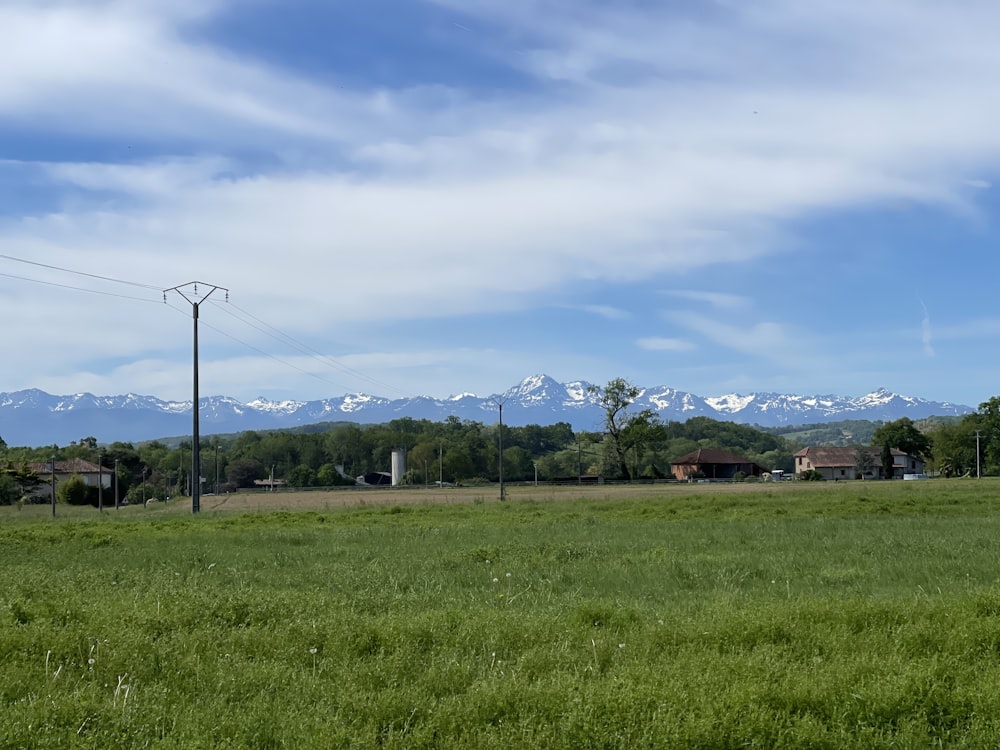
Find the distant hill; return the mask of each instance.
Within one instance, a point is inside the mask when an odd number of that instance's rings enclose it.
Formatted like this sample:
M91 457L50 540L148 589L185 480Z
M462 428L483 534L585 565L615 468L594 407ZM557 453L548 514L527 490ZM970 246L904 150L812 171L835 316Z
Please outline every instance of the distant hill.
M875 430L887 421L894 420L844 420L827 423L796 425L761 428L766 432L783 437L794 444L802 446L812 445L821 446L845 446L862 444L866 445L870 444ZM962 418L958 415L950 416L934 416L916 419L911 417L915 425L921 432L929 433L945 424L956 422Z
M191 401L167 401L141 395L97 396L86 393L57 396L35 389L0 394L0 435L10 446L62 445L92 435L102 442L125 441L134 442L170 435L184 435L191 429ZM883 389L858 397L825 395L805 396L770 393L739 394L705 397L663 386L642 387L635 408L650 408L667 421L683 421L697 416L765 427L862 421L890 421L906 416L916 421L923 418L958 416L975 411L972 407L899 395ZM494 396L458 395L443 399L422 396L396 400L360 393L313 401L273 401L261 398L245 403L223 395L201 398L200 427L203 435L308 426L323 422L385 423L402 417L440 421L453 417L492 424L499 417ZM498 396L505 399L504 422L511 425L569 423L576 430L601 430L603 413L586 380L560 383L545 375L530 376Z

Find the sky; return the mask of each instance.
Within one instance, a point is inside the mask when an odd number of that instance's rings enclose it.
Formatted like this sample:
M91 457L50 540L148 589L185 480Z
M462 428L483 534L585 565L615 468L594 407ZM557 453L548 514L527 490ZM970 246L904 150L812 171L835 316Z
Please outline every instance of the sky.
M533 373L600 384L621 376L642 387L663 385L705 396L767 392L858 396L877 390L974 406L1000 393L1000 44L1000 3L981 0L365 0L3 0L0 9L0 297L7 354L0 365L0 392L36 388L55 394L141 394L186 401L193 395L194 314L197 310L200 396L309 400L360 392L388 397L499 394Z

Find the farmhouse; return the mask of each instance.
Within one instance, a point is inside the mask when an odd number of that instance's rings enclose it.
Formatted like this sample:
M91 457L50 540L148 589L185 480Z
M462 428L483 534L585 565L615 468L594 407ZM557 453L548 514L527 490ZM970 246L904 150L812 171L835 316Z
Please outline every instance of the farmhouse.
M761 476L762 470L760 466L746 458L720 449L699 449L671 462L671 470L674 477L679 480L686 480L696 477L702 477L708 479L734 479L738 472L746 476Z
M27 467L33 473L42 481L31 489L30 494L37 497L47 496L50 492L54 474L55 484L58 485L73 476L77 476L83 481L85 485L94 487L101 486L106 489L110 489L113 481L113 469L103 467L79 458L55 461L53 466L53 461L37 462L28 462Z
M54 461L54 468L55 480L57 485L61 482L75 475L80 477L87 486L96 486L100 485L107 489L111 487L113 478L113 470L78 458L68 460ZM51 483L53 471L53 461L44 462L28 462L28 468L46 483Z
M906 474L922 474L924 470L924 462L897 449L892 449L893 467L891 475L887 477L882 466L882 447L876 446L820 447L806 447L794 454L796 475L811 469L819 472L825 479L832 480L871 478L901 478ZM859 450L870 456L868 470L864 472L864 477L859 467Z

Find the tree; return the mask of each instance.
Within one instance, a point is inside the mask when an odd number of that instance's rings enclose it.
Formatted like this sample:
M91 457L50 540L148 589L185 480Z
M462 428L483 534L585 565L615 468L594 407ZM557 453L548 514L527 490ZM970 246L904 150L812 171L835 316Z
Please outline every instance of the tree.
M3 471L0 475L0 505L11 505L17 502L22 496L22 492L16 481L8 474Z
M979 427L981 431L981 441L986 463L986 469L988 473L994 473L1000 469L1000 396L996 396L980 404L978 412L979 418Z
M264 475L264 469L263 465L260 461L253 459L239 459L230 463L226 469L226 477L228 482L237 487L254 487L254 479L261 479Z
M312 468L304 464L300 464L287 472L285 478L289 487L309 487L317 485L317 474Z
M408 466L411 471L419 473L425 483L431 483L438 479L440 466L439 462L441 446L437 441L431 441L427 440L419 443L409 451L407 461Z
M894 474L894 462L891 448L889 444L885 443L882 447L881 454L881 462L884 476L888 479L892 479Z
M464 444L453 447L449 447L444 454L443 468L446 481L458 482L475 478L477 468Z
M58 501L71 505L85 505L91 503L94 494L81 477L74 474L58 485L57 495Z
M871 451L866 446L858 446L855 454L856 470L862 479L867 475L871 474L875 467L875 460Z
M331 463L325 463L318 469L316 481L318 485L326 487L331 486L349 485L354 483L353 480L349 480L342 476L335 465Z
M912 421L907 416L898 420L882 425L875 430L872 437L871 445L888 445L902 451L911 457L926 461L932 456L932 444L931 439L918 430Z
M631 475L627 460L630 449L637 451L642 447L658 432L659 422L654 412L648 408L634 414L628 410L642 391L624 378L614 378L605 387L589 386L588 392L597 397L599 404L604 411L604 429L610 441L611 458L623 478L630 481Z
M947 477L973 473L976 468L976 442L975 433L978 415L969 415L959 423L940 425L932 434L934 464L937 470Z
M531 454L529 451L519 446L513 446L504 450L503 456L505 477L511 481L520 481L533 479L534 475L534 467Z

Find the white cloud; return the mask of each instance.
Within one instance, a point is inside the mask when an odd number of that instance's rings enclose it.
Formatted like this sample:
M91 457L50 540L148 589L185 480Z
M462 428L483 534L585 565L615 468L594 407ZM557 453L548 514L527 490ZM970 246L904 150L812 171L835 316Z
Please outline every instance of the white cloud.
M638 339L636 342L639 348L650 351L670 351L674 352L689 351L695 348L693 343L684 339L660 337L647 337Z
M791 359L796 338L783 324L772 322L761 322L753 324L748 322L731 324L701 314L686 312L669 312L664 315L674 322L725 348L767 359Z
M704 302L717 309L732 310L749 307L752 303L751 297L729 293L714 292L691 290L662 290L661 294L697 302Z
M631 317L631 313L620 308L608 305L603 305L594 304L590 305L584 305L579 308L584 311L604 318L610 320L623 320Z
M933 338L930 316L926 306L921 299L921 305L924 313L921 323L921 334L924 354L929 357L933 357L935 353L932 342Z
M143 163L120 164L110 163L56 163L26 164L22 162L19 166L35 166L55 182L67 184L90 191L123 193L134 197L157 196L168 199L175 193L190 188L198 188L232 168L231 161L221 157L204 157L200 158L172 158Z
M255 62L184 40L183 24L207 19L211 14L190 12L195 4L94 2L72 3L7 3L0 10L0 66L19 73L0 80L0 116L51 132L118 134L142 142L173 134L198 142L232 142L233 137L257 139L262 131L314 138L333 138L348 130L354 133L373 107L355 97L293 78ZM342 105L350 100L354 125Z
M8 2L0 9L0 67L19 72L0 81L0 120L48 133L79 132L160 143L161 154L140 163L58 162L38 166L52 192L45 207L0 220L4 252L166 287L196 278L227 286L239 304L295 332L338 331L375 320L431 318L560 304L559 293L580 281L642 282L761 260L785 247L788 222L818 214L903 200L952 212L975 198L972 190L1000 169L1000 54L993 29L1000 27L1000 6L985 0L935 4L771 0L750 4L702 4L696 13L562 0L446 0L458 21L473 17L503 31L483 41L484 53L536 77L537 89L456 90L430 81L404 89L343 90L198 41L187 32L232 3ZM86 356L161 359L184 344L160 311L125 316L113 301L66 306L50 315L51 296L16 293L16 285L1 283L9 308L53 331L69 308L84 331L115 321L98 355L66 333L43 357L53 373ZM706 339L745 354L790 357L796 336L777 321L742 326L690 314L675 320ZM724 312L746 309L749 295L679 289L667 293ZM596 304L585 309L613 320L624 314L617 305ZM273 377L263 362L228 378ZM644 348L680 347L684 339L640 339ZM138 370L120 369L115 377L138 379Z

